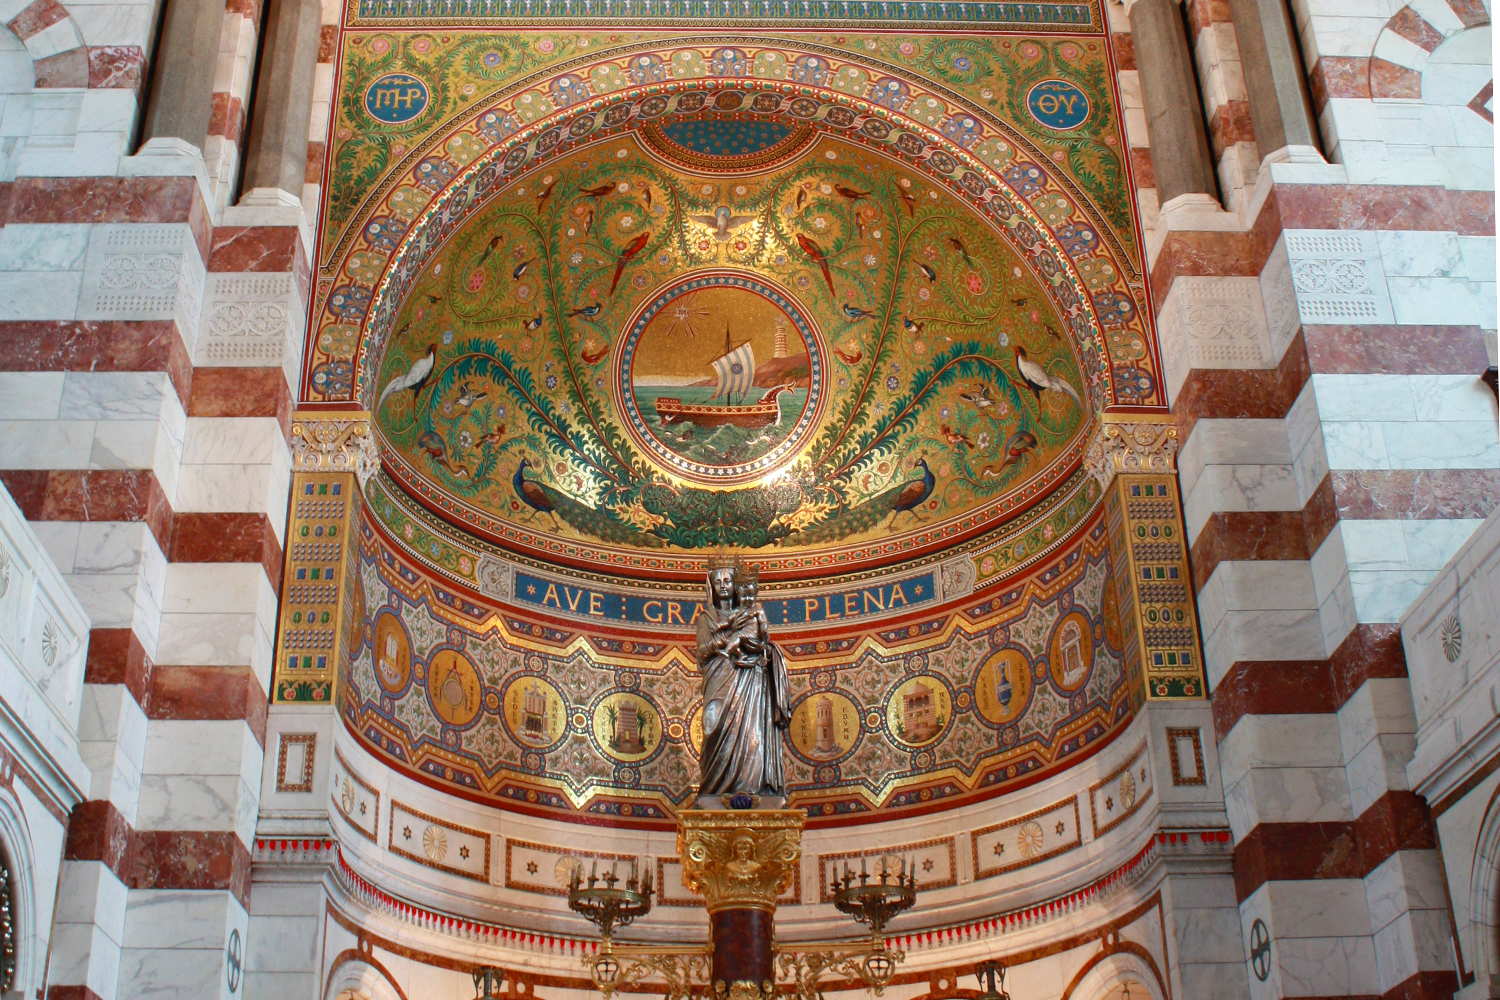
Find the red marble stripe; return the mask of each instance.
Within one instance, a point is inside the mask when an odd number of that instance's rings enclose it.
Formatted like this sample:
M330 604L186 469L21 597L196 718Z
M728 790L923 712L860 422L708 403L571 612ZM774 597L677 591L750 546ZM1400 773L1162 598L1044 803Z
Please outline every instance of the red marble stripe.
M1311 372L1331 374L1478 374L1488 365L1484 331L1477 326L1368 325L1352 326L1313 325L1301 328Z
M222 136L236 144L242 135L245 118L243 104L239 98L223 92L212 93L210 121L207 134L211 136Z
M1318 60L1309 76L1310 91L1318 111L1322 111L1329 100L1335 98L1370 99L1370 60L1366 57L1346 57L1324 56Z
M283 434L289 437L294 402L282 368L235 368L195 368L191 395L186 410L189 417L275 417L281 425Z
M47 1000L104 1000L87 985L53 985L48 987L46 995Z
M273 587L279 586L283 560L281 546L271 521L265 514L257 512L182 512L174 515L169 561L180 563L260 563Z
M1234 663L1211 693L1216 738L1221 743L1244 715L1317 714L1336 712L1371 678L1407 677L1406 663L1398 624L1358 624L1326 660L1270 661L1241 661Z
M249 893L250 853L234 832L186 831L135 831L131 886L141 889L228 890L248 909Z
M1420 47L1429 53L1435 50L1444 40L1443 34L1410 6L1404 6L1387 23L1386 28Z
M1211 23L1232 23L1233 19L1229 0L1185 0L1184 5L1188 18L1191 35L1195 40L1199 33Z
M1193 369L1185 378L1172 404L1173 417L1179 432L1179 440L1185 442L1198 419L1283 419L1302 391L1311 373L1303 335L1299 330L1288 345L1276 369Z
M1212 692L1212 706L1217 741L1222 742L1240 719L1246 715L1320 714L1336 712L1338 705L1326 660L1290 661L1241 661L1234 664Z
M1155 188L1154 169L1154 164L1149 147L1132 147L1130 151L1130 158L1132 173L1137 191Z
M1258 276L1282 229L1322 229L1410 231L1455 231L1462 235L1495 235L1495 194L1490 191L1452 191L1436 186L1357 185L1284 185L1276 186L1249 232L1169 231L1151 268L1152 289L1158 303L1164 302L1174 280L1179 275Z
M1196 231L1169 231L1151 268L1151 280L1157 303L1164 303L1173 281L1179 275L1238 276L1259 275L1282 229L1277 197L1267 198L1254 224L1248 232L1233 233Z
M310 141L308 145L304 174L304 183L318 185L322 184L324 162L326 150L326 144L321 141Z
M1376 56L1370 60L1368 76L1370 93L1373 98L1421 100L1421 74L1416 71Z
M191 225L202 256L207 260L211 220L194 177L155 177L23 177L9 183L2 223L187 223Z
M259 0L226 0L226 13L233 14L240 14L247 18L253 25L260 25L260 15L261 5Z
M0 371L42 371L167 372L184 406L189 397L193 374L191 359L174 321L0 321Z
M1234 852L1234 877L1238 901L1243 902L1267 881L1295 881L1331 878L1363 878L1398 851L1436 848L1436 836L1426 801L1414 793L1390 790L1352 822L1264 823L1257 826L1236 845Z
M35 0L8 22L8 27L18 38L25 40L68 17L66 9L54 0Z
M244 721L263 748L265 743L268 711L268 695L252 669L245 667L157 665L152 674L152 685L146 711L149 718L164 720L193 720Z
M37 60L33 63L34 83L37 88L87 88L90 76L90 66L87 48L80 45Z
M1255 138L1248 103L1244 101L1232 101L1223 103L1215 109L1209 124L1209 134L1215 156L1222 157L1226 149L1240 142L1254 142Z
M1201 591L1221 561L1270 560L1305 560L1311 557L1305 540L1303 512L1299 511L1244 511L1216 512L1210 516L1199 533L1191 548L1192 572L1196 590Z
M1425 970L1418 972L1382 995L1381 1000L1450 1000L1459 987L1458 975L1452 970Z
M1340 518L1330 475L1326 475L1302 509L1291 511L1222 511L1211 514L1190 547L1190 561L1196 590L1201 591L1220 562L1226 560L1301 560L1311 558Z
M57 521L112 521L145 522L164 552L169 548L172 511L153 472L148 470L0 470L0 478L28 520Z
M1321 229L1431 231L1454 230L1462 234L1491 236L1494 232L1494 193L1489 191L1472 192L1452 191L1436 186L1360 185L1280 185L1275 190L1281 222L1286 229Z
M295 272L306 267L299 234L295 227L281 226L258 226L250 227L220 226L214 230L207 270L215 272L253 272L276 273Z
M1500 504L1500 469L1410 470L1338 470L1330 474L1339 519L1355 520L1378 519L1413 519L1420 520L1488 517Z
M320 26L319 45L317 62L331 64L334 60L338 36L338 25L325 24Z
M88 62L89 70L88 87L92 89L129 89L140 93L145 61L144 53L140 46L127 45L91 46L88 51Z
M139 705L145 706L149 701L154 665L132 628L96 628L91 630L86 662L85 683L102 685L115 684L123 685Z
M1460 19L1466 28L1470 28L1490 23L1490 18L1481 0L1447 0L1450 7Z
M88 800L74 806L68 825L64 857L68 860L101 862L129 886L131 871L131 847L134 831L124 817L110 801Z

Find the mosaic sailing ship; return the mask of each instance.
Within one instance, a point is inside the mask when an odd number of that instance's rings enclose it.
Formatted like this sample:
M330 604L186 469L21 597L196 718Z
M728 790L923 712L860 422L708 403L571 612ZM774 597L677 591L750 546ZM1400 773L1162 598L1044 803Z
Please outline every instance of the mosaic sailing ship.
M768 389L757 402L749 404L733 402L736 393L741 400L754 388L756 365L752 344L748 340L733 346L729 328L726 323L724 353L710 363L717 380L715 393L706 404L685 403L680 397L658 397L655 402L655 409L662 424L667 425L677 421L689 422L703 427L730 425L745 428L755 428L779 425L781 421L779 396L796 388L794 383L781 384ZM714 403L722 397L725 404Z

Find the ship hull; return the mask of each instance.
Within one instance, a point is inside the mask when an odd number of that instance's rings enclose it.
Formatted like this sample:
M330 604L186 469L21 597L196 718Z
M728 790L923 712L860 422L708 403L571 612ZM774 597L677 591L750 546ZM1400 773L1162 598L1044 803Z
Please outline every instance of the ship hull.
M685 403L677 397L661 397L655 400L655 409L662 424L667 425L677 422L690 422L701 427L729 425L744 428L756 428L769 426L778 422L780 414L779 402L775 400L748 405L732 406L717 406Z

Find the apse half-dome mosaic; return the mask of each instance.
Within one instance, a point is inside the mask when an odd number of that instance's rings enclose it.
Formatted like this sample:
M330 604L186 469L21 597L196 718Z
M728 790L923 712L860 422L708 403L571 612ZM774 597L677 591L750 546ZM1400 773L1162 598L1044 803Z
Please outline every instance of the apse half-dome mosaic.
M719 145L732 154L786 143L782 131L725 117L696 119L695 169L670 161L628 131L585 146L510 181L440 248L413 281L377 375L376 420L388 447L388 467L402 486L479 532L512 541L537 530L606 545L671 549L822 549L866 542L894 531L931 530L1001 501L1075 460L1093 403L1051 294L1012 240L1037 237L1018 214L1012 234L882 148L822 132L753 175L713 173ZM712 103L744 103L747 96L730 90Z
M957 805L1035 781L1086 758L1128 724L1141 681L1126 675L1100 487L1082 467L1083 450L1103 410L1160 403L1106 49L1097 37L675 35L631 32L449 34L414 30L353 35L332 135L327 217L306 389L310 398L372 410L382 464L365 489L357 570L361 613L339 704L351 733L386 764L455 794L557 817L661 825L691 796L702 732L693 632L707 559L731 550L761 568L763 610L787 654L792 693L788 791L813 822L845 822ZM423 111L366 112L365 92L392 73L424 83Z

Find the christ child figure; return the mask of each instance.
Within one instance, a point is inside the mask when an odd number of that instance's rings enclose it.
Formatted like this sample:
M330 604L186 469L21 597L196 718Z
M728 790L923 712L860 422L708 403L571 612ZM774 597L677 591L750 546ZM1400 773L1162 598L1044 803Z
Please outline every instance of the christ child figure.
M769 638L769 623L764 609L758 602L758 582L754 576L745 576L736 586L736 610L733 618L734 630L730 637L729 648L730 657L736 666L753 666L760 662Z

